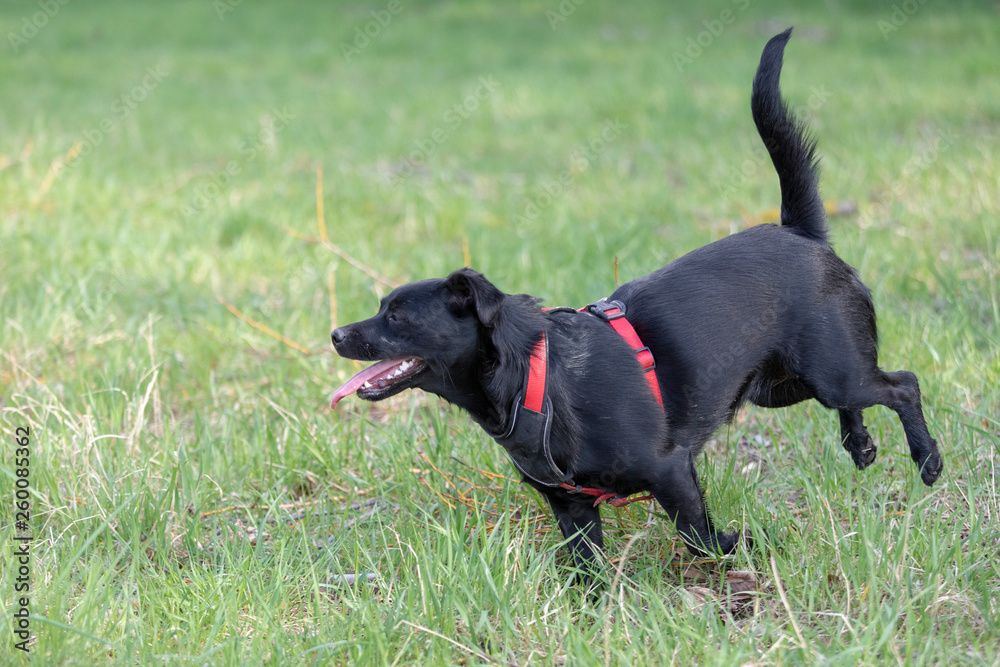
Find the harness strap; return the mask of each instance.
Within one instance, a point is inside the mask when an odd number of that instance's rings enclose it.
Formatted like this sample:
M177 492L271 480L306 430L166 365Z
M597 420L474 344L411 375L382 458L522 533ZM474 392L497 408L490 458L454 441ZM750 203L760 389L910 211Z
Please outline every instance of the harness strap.
M649 348L644 345L633 327L625 317L625 306L621 302L602 300L582 308L577 312L588 312L606 321L632 348L637 360L644 372L651 391L662 409L663 402L659 384L655 374L649 372L655 370L655 361ZM531 351L527 383L524 394L523 407L540 413L544 405L547 358L547 336L544 332ZM602 489L584 487L563 482L558 487L566 490L596 497L594 507L606 502L615 507L623 507L634 502L654 499L653 495L631 497ZM558 471L551 459L549 463Z
M574 486L567 483L563 483L558 486L566 490L593 496L598 496L593 505L595 507L606 501L611 505L615 507L622 507L635 502L654 499L655 495L635 496L631 497L600 489L592 488L588 487Z
M543 407L545 386L547 357L547 337L544 332L535 345L531 354L527 384L524 395L523 406L536 412L541 412Z
M649 347L644 345L632 325L625 317L625 306L621 302L601 300L586 307L586 311L604 320L631 346L638 362L643 370L650 389L660 406L664 406L659 384L655 373L651 373L656 367L655 361Z

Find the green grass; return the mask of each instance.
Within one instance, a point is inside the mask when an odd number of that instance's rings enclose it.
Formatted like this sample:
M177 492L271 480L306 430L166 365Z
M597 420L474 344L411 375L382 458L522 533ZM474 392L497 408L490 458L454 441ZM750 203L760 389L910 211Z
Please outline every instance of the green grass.
M208 0L170 3L70 2L23 43L11 39L41 7L36 1L0 4L0 239L0 477L13 495L16 427L31 427L31 656L14 649L14 504L0 507L0 662L7 664L746 664L998 664L1000 651L1000 438L1000 231L1000 81L996 76L1000 21L993 2L928 2L885 37L878 22L893 20L894 3L838 1L794 8L776 3L584 3L553 30L547 17L560 3L408 2L349 63L341 51L386 3L239 3L223 16ZM604 595L590 599L565 584L569 566L547 507L516 481L502 451L463 415L429 396L409 393L374 408L350 398L332 415L325 402L355 367L329 351L331 275L340 323L370 315L385 287L343 259L286 231L316 235L316 169L321 164L329 238L352 257L398 282L441 275L470 261L506 291L535 293L551 304L580 305L607 294L622 282L751 223L779 203L776 179L760 153L748 106L750 82L765 38L792 23L798 28L786 55L783 89L796 106L806 105L824 160L823 195L858 211L832 220L834 244L872 288L880 317L883 366L919 374L927 417L945 458L945 474L932 490L921 486L895 416L880 408L865 413L880 457L860 474L839 445L837 417L813 402L778 411L746 410L708 446L698 466L718 521L772 534L772 548L693 565L671 526L640 509L605 511L608 542ZM715 599L730 571L753 571L760 590L749 606ZM681 69L674 58L728 8L734 19ZM233 316L220 299L313 351L303 355ZM447 113L476 92L482 76L500 85L456 120ZM584 162L579 154L611 119L625 127ZM568 169L569 184L533 217L524 213ZM417 166L407 156L430 140L435 150ZM371 584L342 585L348 573L375 574Z

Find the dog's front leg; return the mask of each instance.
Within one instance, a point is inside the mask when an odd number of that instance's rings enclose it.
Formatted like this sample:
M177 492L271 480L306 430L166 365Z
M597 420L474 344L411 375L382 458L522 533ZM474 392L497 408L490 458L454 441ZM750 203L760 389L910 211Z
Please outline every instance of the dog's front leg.
M739 535L734 533L724 533L716 530L704 502L703 494L698 482L691 448L677 446L661 462L661 469L650 489L676 526L689 551L696 555L723 554L733 553L739 543Z
M563 535L567 539L577 567L581 570L585 579L596 572L597 565L596 552L603 550L603 542L600 513L598 508L593 506L593 497L577 497L564 490L536 486L535 488L548 500Z

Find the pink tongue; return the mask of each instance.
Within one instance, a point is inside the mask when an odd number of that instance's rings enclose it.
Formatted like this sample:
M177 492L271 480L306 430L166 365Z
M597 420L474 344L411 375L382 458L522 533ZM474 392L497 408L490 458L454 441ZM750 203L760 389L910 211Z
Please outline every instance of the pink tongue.
M403 363L407 359L394 359L378 362L356 374L334 393L330 406L332 410L341 399L357 391L364 383L384 374L395 366Z

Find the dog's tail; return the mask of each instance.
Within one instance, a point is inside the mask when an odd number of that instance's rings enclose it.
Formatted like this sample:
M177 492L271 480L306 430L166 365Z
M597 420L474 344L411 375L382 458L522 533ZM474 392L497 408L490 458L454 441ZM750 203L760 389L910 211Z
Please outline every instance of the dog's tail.
M809 136L804 122L795 118L781 98L779 83L784 48L792 32L791 28L771 39L764 48L752 88L751 105L754 121L778 175L781 189L781 223L803 236L826 242L826 216L818 188L818 159L815 154L815 143Z

